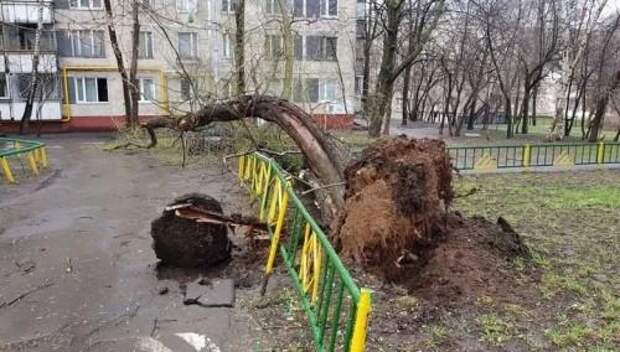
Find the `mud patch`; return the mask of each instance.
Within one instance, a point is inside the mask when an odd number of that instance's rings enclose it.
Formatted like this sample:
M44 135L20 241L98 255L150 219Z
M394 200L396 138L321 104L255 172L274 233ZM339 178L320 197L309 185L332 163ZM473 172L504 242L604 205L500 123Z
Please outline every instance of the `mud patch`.
M451 214L448 218L447 225L448 235L429 252L425 264L420 268L414 268L416 263L405 265L405 269L411 269L414 274L408 276L400 282L411 294L441 306L447 306L460 303L484 296L511 296L517 293L513 289L515 285L515 276L512 260L518 256L525 258L529 257L529 251L515 232L505 226L505 221L501 217L498 225L480 217L464 218L457 214Z

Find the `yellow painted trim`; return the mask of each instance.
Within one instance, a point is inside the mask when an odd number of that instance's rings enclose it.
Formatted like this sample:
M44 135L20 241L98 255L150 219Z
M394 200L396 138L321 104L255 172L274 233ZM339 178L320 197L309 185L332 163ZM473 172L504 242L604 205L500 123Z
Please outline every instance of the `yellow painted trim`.
M45 147L41 147L40 150L41 161L44 168L47 168L49 164L48 165L47 151Z
M368 289L362 288L360 294L359 303L358 301L353 335L352 337L351 352L365 352L365 347L367 332L368 318L371 308L371 293Z
M63 70L74 71L118 71L117 66L113 65L114 66L108 65L86 65L82 66L78 65L74 65L72 66L67 66L63 67ZM148 67L138 66L138 72L163 72L163 69L160 67Z
M118 70L117 66L103 65L78 66L74 65L75 66L66 66L62 68L63 76L65 100L63 106L63 115L62 122L67 122L71 121L72 113L71 105L69 101L68 78L67 71L74 72L117 72ZM170 113L170 105L168 93L168 81L163 69L160 67L139 67L137 72L152 72L159 73L160 77L160 94L161 102L164 112L169 115Z
M273 187L271 195L272 195L271 200L270 207L267 219L268 223L272 224L273 223L275 219L277 203L279 199L279 194L281 186L280 184L281 180L277 179L276 178L275 187Z
M525 167L529 167L530 165L531 153L531 149L532 149L530 144L526 144L524 145L523 158L523 166Z
M288 202L288 192L283 192L284 194L282 200L280 204L279 214L275 230L272 237L270 251L269 256L266 267L266 273L271 275L275 261L275 260L279 245L280 237L285 218Z
M271 178L271 164L263 163L267 165L266 168L266 172L265 176L263 189L261 191L261 196L263 196L264 197L260 205L259 220L264 221L265 214L267 209L266 208L268 196L268 191Z
M565 150L560 152L553 162L553 166L562 167L566 167L573 166L575 165L574 161L574 157L570 153L568 150Z
M27 154L27 158L31 169L34 175L39 175L39 172L34 155L34 152L28 152Z
M63 105L63 118L60 120L63 122L68 122L71 120L72 112L69 97L68 81L67 68L63 68L64 93L65 101Z
M474 169L476 170L483 171L491 171L497 169L497 160L493 158L490 154L491 153L487 153L482 156L474 165Z
M159 70L160 76L160 100L162 103L162 107L165 113L169 114L170 116L170 109L168 91L168 80L163 70Z
M597 162L598 164L602 164L604 161L604 157L605 147L604 142L599 142L598 147L597 158Z
M246 157L244 156L240 156L238 159L238 178L241 180L239 181L243 181L244 162Z
M10 165L9 164L7 159L3 157L1 158L0 159L0 167L2 170L5 178L8 183L16 183L15 179L11 171Z

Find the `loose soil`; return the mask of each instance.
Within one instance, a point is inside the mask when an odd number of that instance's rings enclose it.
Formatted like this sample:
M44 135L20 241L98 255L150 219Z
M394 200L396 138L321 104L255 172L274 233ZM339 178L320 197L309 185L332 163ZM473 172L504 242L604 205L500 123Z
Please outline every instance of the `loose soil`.
M346 169L346 205L336 225L336 240L343 256L364 267L365 271L375 275L384 281L402 285L407 291L438 305L455 304L471 297L500 292L506 293L510 291L512 277L506 263L518 256L527 258L529 253L519 236L502 217L496 225L482 218L464 218L460 215L446 212L454 196L452 185L452 169L442 141L426 139L417 140L400 137L374 143L363 152L361 160L354 163Z
M453 194L451 187L452 172L449 159L445 151L445 145L442 141L426 139L418 140L411 140L405 137L381 140L365 149L360 160L350 165L345 171L346 186L345 205L334 225L335 242L344 257L351 258L372 273L383 276L387 281L398 281L411 274L412 268L403 263L416 262L415 268L420 268L428 260L427 253L446 236L445 210L452 200Z
M164 210L162 216L153 221L151 227L151 235L153 239L153 248L157 257L165 264L181 267L207 267L218 264L230 258L231 244L226 226L222 224L203 223L188 219L177 217L174 210ZM222 205L215 199L205 194L191 193L177 198L168 207L184 204L190 204L200 209L213 212L222 215Z

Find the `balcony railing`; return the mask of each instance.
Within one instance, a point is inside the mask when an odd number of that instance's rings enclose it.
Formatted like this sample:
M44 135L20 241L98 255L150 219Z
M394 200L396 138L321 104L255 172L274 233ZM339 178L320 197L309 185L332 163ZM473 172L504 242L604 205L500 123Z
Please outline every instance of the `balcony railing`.
M8 23L27 23L34 24L38 23L39 13L39 4L32 1L2 0L0 3L0 7L2 14L3 22ZM49 24L53 23L53 12L52 1L43 1L42 4L43 8L42 19L44 24Z

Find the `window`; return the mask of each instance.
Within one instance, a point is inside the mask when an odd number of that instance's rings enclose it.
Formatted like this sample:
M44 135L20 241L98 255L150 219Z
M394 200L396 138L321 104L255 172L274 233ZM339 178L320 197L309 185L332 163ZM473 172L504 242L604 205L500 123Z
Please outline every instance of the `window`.
M303 36L299 35L295 35L294 42L294 55L296 60L303 60L304 54L304 48L303 44L304 40Z
M141 31L140 34L139 42L138 57L141 59L153 59L153 40L151 32Z
M321 80L320 85L320 91L319 93L321 101L332 102L337 100L337 93L338 85L337 81L333 80Z
M328 17L336 17L338 14L337 7L338 9L338 0L294 0L293 7L293 13L295 17L305 17L309 18Z
M296 80L294 87L294 102L301 102L315 103L322 102L335 102L338 98L338 88L339 86L338 81L330 79L322 80L313 78L302 80Z
M265 52L268 57L276 59L280 58L283 54L283 47L282 36L278 35L266 35Z
M84 57L101 58L105 57L105 52L104 48L105 38L104 31L100 30L77 30L66 32L67 31L60 32L58 37L60 54L63 56L72 57Z
M69 77L68 84L69 82L69 99L71 104L104 102L108 102L108 91L107 80L106 78L84 77Z
M182 32L178 34L178 48L179 54L181 58L192 59L197 58L197 34L194 32Z
M338 5L338 1L336 0L321 0L321 16L326 17L336 17L338 13L337 9Z
M8 75L5 73L0 73L0 98L7 98L9 97L9 93L8 88L9 87L8 80Z
M226 58L232 58L232 39L230 35L228 34L224 34L223 37L223 57Z
M363 91L363 88L364 76L356 76L355 79L355 93L359 95L362 95Z
M139 78L140 100L138 101L143 102L150 102L154 101L155 97L155 88L154 83L152 78Z
M294 0L294 2L293 13L294 17L304 17L304 0Z
M265 12L269 14L279 14L281 13L280 2L281 0L265 0ZM287 0L282 0L284 1L286 1Z
M198 0L178 0L176 1L177 9L180 12L192 12L196 10L197 8Z
M193 91L192 84L191 80L190 80L186 78L181 80L181 96L184 101L192 100L194 96Z
M229 13L233 13L234 11L234 1L236 0L222 0L222 12Z
M295 102L310 102L315 103L319 101L319 79L310 78L303 80L296 80L294 87L294 98L293 96Z
M70 0L69 4L71 8L80 9L102 9L102 0Z
M337 57L337 38L335 37L307 36L305 39L305 58L311 61L335 61Z

